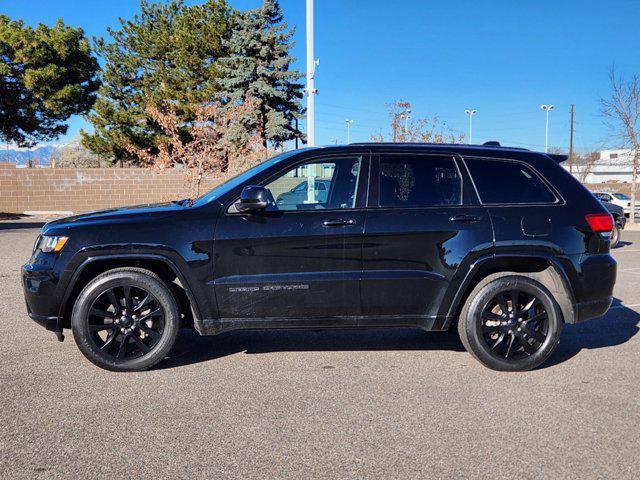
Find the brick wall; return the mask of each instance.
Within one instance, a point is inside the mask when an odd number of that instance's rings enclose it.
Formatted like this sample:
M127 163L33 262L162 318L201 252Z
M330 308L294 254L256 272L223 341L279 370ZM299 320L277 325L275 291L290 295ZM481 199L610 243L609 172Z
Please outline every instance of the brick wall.
M14 164L0 163L0 213L23 213L27 211L64 211L81 212L111 207L157 202L188 197L190 192L183 172L159 173L137 168L44 169L34 168L16 168ZM200 188L203 193L220 183L216 180L206 179Z

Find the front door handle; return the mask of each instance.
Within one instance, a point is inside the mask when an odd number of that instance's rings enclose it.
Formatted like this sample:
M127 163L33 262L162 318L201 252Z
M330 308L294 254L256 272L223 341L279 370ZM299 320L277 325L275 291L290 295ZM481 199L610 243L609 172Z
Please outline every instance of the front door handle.
M322 222L324 226L330 227L343 226L349 226L354 224L356 222L352 219L330 219Z
M470 223L480 221L480 217L476 215L462 214L458 215L455 215L451 217L450 216L450 221L455 222L465 222Z

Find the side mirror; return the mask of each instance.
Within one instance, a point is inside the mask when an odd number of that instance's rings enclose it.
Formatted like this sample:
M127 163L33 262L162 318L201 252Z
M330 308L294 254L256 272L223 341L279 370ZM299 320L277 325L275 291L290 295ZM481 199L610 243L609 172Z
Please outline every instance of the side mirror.
M263 210L267 208L269 200L269 191L267 188L260 186L246 186L242 191L239 202L235 205L239 212L247 212Z

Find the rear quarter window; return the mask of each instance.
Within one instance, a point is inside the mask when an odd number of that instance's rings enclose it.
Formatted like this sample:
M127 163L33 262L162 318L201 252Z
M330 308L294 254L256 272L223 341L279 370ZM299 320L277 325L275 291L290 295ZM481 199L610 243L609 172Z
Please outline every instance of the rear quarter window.
M482 204L521 204L554 203L558 200L554 194L534 171L523 163L506 160L467 159L465 160L478 192Z

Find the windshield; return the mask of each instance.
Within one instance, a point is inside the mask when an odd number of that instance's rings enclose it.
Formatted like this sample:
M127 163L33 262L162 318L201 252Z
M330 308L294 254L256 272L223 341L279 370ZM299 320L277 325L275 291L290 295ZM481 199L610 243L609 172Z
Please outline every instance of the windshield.
M613 193L613 196L617 198L617 199L624 200L630 200L630 197L625 194L621 193Z
M215 200L243 183L255 175L260 173L268 168L293 155L303 150L304 149L299 149L283 153L253 167L246 171L235 176L214 188L214 189L197 199L193 204L197 206L205 204Z

